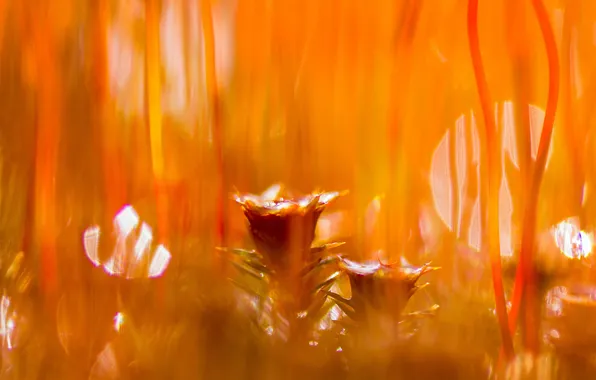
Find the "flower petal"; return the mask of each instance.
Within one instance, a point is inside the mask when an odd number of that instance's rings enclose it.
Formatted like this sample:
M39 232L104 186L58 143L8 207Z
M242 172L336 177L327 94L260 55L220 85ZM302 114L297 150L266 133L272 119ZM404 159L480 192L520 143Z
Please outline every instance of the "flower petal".
M274 184L267 189L262 193L260 197L262 201L273 201L279 199L283 189L282 185L278 183L279 184Z
M354 274L361 275L373 275L381 268L381 264L375 261L371 261L360 263L341 257L340 266L345 270Z

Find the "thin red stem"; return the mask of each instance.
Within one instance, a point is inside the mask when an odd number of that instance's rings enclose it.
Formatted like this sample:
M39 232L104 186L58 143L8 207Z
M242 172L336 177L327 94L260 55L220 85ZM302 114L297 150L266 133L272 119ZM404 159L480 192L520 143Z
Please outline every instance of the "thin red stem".
M498 197L500 174L498 166L499 162L499 147L495 144L498 140L491 98L483 66L479 43L477 14L478 10L478 0L468 0L468 6L467 23L470 52L486 130L486 143L489 179L488 177L488 218L489 240L489 254L490 258L497 316L501 332L501 337L507 359L512 358L514 354L513 345L507 322L507 313L504 294L501 267L498 215Z
M538 325L539 307L537 297L537 289L533 264L533 254L536 230L537 206L538 201L527 202L522 235L522 242L520 256L520 265L517 269L512 310L510 318L510 325L515 327L522 300L525 300L525 327L524 342L527 349L534 353L538 353L539 345L539 333ZM557 48L554 33L548 17L547 10L541 0L532 0L532 5L538 21L545 44L549 68L549 85L547 102L544 121L533 175L528 194L534 197L539 193L541 183L547 160L555 119L559 92L559 80L560 72Z
M216 201L217 206L216 222L218 245L225 246L227 241L225 219L226 191L225 178L225 170L223 154L223 129L221 123L220 101L217 81L214 31L212 13L211 0L200 0L200 8L204 45L206 84L208 97L210 102L213 131L213 139L218 180L217 178Z

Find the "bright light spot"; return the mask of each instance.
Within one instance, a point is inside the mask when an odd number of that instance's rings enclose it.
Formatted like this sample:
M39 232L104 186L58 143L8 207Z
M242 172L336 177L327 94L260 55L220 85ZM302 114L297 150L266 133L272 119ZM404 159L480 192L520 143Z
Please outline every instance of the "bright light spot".
M308 313L307 311L302 311L297 314L297 317L301 319L302 319L307 317Z
M263 201L273 201L279 198L281 194L282 186L279 184L274 184L264 191L261 195L262 202Z
M10 304L11 304L10 298L6 296L2 296L0 303L0 334L3 338L3 342L10 351L13 347L13 333L15 329L16 325L14 319L14 313L9 313Z
M163 245L159 245L156 250L153 257L149 270L149 277L158 277L162 275L167 268L171 259L171 255L167 249Z
M503 121L503 150L508 153L514 166L519 168L519 160L517 151L516 128L514 117L514 106L512 101L507 101L502 103ZM533 105L529 105L530 125L530 144L532 160L536 160L542 130L545 113L542 109ZM546 165L548 169L553 150L551 142L547 158Z
M2 298L0 302L0 335L5 335L7 331L6 323L8 316L8 310L10 306L10 299L6 296L2 296Z
M342 318L345 314L338 305L334 305L331 309L329 313L330 317L332 321L337 321Z
M377 272L381 267L381 263L378 261L369 261L361 263L350 260L342 257L340 264L342 268L350 272L360 275L371 275Z
M316 341L309 341L309 346L314 347L318 346L318 342Z
M170 252L162 245L158 245L151 258L153 235L151 227L143 222L138 229L140 218L134 209L130 206L126 206L114 217L114 226L116 233L111 254L103 263L100 259L98 250L100 233L100 228L96 226L89 227L84 233L83 242L86 255L95 266L102 266L105 272L113 276L123 276L127 278L160 277L168 267L171 257Z
M84 247L85 252L90 261L96 266L100 265L98 249L99 245L100 229L98 226L93 226L86 229L84 233L84 237L83 241Z
M584 258L590 255L592 251L592 242L593 236L580 230L579 227L574 219L567 219L553 227L552 232L553 237L557 246L566 257L573 259L579 259Z
M473 111L459 117L441 139L433 153L430 171L430 182L435 209L444 225L450 230L456 233L458 238L465 239L470 247L479 251L482 233L480 226L481 211L479 204L480 174L485 175L486 169L480 159L480 141L478 128ZM514 104L510 101L495 104L495 119L502 142L499 153L504 168L499 189L499 217L501 256L512 256L515 244L518 239L512 220L513 203L519 196L515 191L519 186L516 172L519 168L518 145L515 131L519 126L515 126ZM536 159L545 112L537 106L529 105L531 158ZM547 170L553 152L552 143L548 153L546 165ZM451 149L455 149L455 158L451 154ZM487 206L482 204L483 209Z
M139 221L139 216L131 206L127 205L118 213L114 219L114 223L116 227L118 234L124 237L128 236L138 225Z
M558 330L554 330L554 329L550 331L550 336L555 339L560 339L560 334Z
M299 199L298 202L297 202L300 207L306 207L310 205L313 200L313 198L309 196L308 197L304 197Z
M125 272L124 271L121 265L121 260L119 260L113 256L109 258L109 259L103 266L104 270L110 275L121 275Z
M135 245L135 256L137 260L140 260L145 252L149 247L152 241L153 237L151 228L144 222L141 226L140 234Z
M119 312L115 315L114 320L114 329L118 332L120 331L122 326L124 322L124 315L120 312Z
M342 195L342 193L335 191L336 192L328 192L321 194L319 200L319 204L329 204L329 203Z
M548 317L560 317L563 313L563 301L562 299L568 295L568 290L564 287L560 286L552 289L548 292L545 298L546 309Z

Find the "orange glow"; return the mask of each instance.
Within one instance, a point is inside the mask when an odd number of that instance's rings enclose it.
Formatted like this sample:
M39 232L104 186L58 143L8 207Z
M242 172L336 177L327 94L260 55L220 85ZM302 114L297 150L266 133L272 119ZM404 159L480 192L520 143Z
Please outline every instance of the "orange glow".
M468 1L257 0L0 0L0 312L1 378L95 379L140 378L205 379L284 378L277 370L291 368L297 378L359 378L361 373L402 378L507 377L527 351L546 355L554 378L596 378L596 365L585 347L596 347L596 316L596 269L593 242L596 225L596 2L587 0ZM385 277L383 262L402 268L434 266L443 268L428 275L429 286L406 283L407 295L399 312L377 313L397 298L367 277ZM358 305L350 304L352 290L368 286Z

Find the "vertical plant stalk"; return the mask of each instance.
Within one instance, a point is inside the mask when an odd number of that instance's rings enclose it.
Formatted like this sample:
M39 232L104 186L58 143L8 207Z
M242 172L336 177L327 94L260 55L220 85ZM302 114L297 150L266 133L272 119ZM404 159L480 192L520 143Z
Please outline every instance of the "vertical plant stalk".
M584 178L584 173L583 150L575 148L582 145L580 138L580 131L576 122L575 108L572 100L573 82L573 76L572 67L574 63L572 59L572 27L574 22L577 18L576 8L571 4L566 4L563 23L562 34L562 76L561 80L562 84L562 108L565 132L563 135L567 144L568 154L571 162L572 178L572 198L575 202L574 209L579 215L580 221L580 225L585 226L585 217L582 206Z
M332 106L333 122L334 120L333 131L346 131L344 139L348 139L349 143L354 147L354 152L349 163L353 169L353 179L352 186L353 201L352 206L355 211L352 220L352 227L355 232L353 237L355 249L360 259L365 251L364 230L365 208L360 206L364 203L365 197L360 187L359 170L358 165L361 161L359 157L363 154L356 147L354 140L354 122L345 111L346 106L352 109L350 96L355 92L350 87L348 83L350 57L349 50L350 10L347 6L354 3L339 1L335 9L335 16L337 20L335 64L333 75Z
M102 170L104 178L104 196L106 200L105 209L106 214L105 221L109 223L119 208L124 204L126 197L126 188L124 180L121 161L119 159L119 152L117 148L115 129L108 116L108 105L109 99L108 90L109 84L107 38L109 11L109 5L107 0L100 0L94 9L93 42L93 64L94 95L97 113L96 126L98 140L101 144Z
M34 237L38 240L41 256L41 289L48 307L52 304L57 294L57 280L56 273L57 267L56 232L56 181L58 158L58 150L60 135L62 102L57 51L56 33L47 14L47 7L60 5L44 3L31 13L32 38L36 57L37 83L37 123L35 157L34 192Z
M468 0L467 24L470 52L486 130L486 139L488 179L488 220L489 254L490 258L497 316L501 332L501 337L507 359L512 358L514 354L512 340L507 321L507 312L503 287L500 251L499 220L498 215L499 208L498 199L500 179L499 161L500 155L500 149L496 143L498 140L492 103L483 66L479 43L477 15L478 11L478 0Z
M204 45L204 53L206 89L208 99L211 109L211 123L213 134L213 142L215 154L217 175L216 202L216 235L219 245L223 246L227 246L227 238L225 220L226 209L225 194L225 167L223 153L223 130L221 118L221 108L216 68L215 42L211 0L200 0L200 14Z
M153 171L157 178L162 178L164 171L163 145L162 138L161 85L160 43L159 18L160 13L158 0L148 0L146 4L146 61L148 121L149 125L151 152Z
M514 110L516 137L516 145L520 170L521 194L515 194L519 197L515 211L520 210L521 214L517 220L523 225L527 199L532 199L531 195L528 191L532 173L531 130L529 107L530 92L532 87L530 72L530 59L527 53L527 42L524 37L527 33L525 25L525 4L510 0L507 4L506 18L514 25L508 35L508 43L513 60L514 82ZM510 311L509 320L509 330L513 334L516 328L514 315L519 314L515 304ZM513 298L521 298L522 286L514 289ZM517 278L523 274L520 270L516 274L516 282L521 280Z
M162 122L161 87L160 31L160 0L148 0L146 4L146 48L145 52L146 58L146 81L148 122L150 141L152 166L154 178L156 185L156 202L158 221L158 234L161 239L166 239L168 235L168 216L167 201L165 197L164 176L163 128Z
M169 236L168 207L165 191L163 140L162 111L161 98L162 94L161 83L160 34L160 28L161 0L147 0L145 7L146 44L145 49L146 89L146 105L148 116L148 124L155 195L157 222L157 236L162 241L167 241ZM165 290L163 283L157 286L156 300L158 304L164 304Z
M9 9L7 0L0 0L0 55L3 51L4 33L5 32L7 16L8 16L8 9Z
M177 5L177 12L181 12L182 16L181 19L183 24L181 29L182 35L183 64L184 76L186 81L185 86L185 94L186 104L191 108L192 78L191 71L193 67L191 58L192 56L192 51L191 47L193 34L192 35L191 24L195 19L191 16L190 8L191 10L190 3L182 2Z
M520 189L528 189L532 164L531 141L531 130L529 106L532 88L531 65L531 59L528 53L527 28L525 22L526 16L525 3L511 0L506 3L507 8L505 14L508 25L507 42L513 63L514 97L514 115L516 138L516 147L522 183ZM523 219L523 212L527 196L526 192L522 190L521 194L514 194L519 198L514 213L517 219L521 223Z
M398 39L395 54L396 61L393 74L393 81L390 96L391 113L389 119L388 137L389 141L389 189L388 196L389 216L387 226L387 250L395 252L401 257L408 235L407 211L411 208L407 207L408 188L407 184L408 176L403 140L403 105L408 89L407 81L411 63L411 47L422 6L422 1L408 1L399 9L404 16L398 31ZM396 226L397 234L391 226ZM399 183L400 179L406 183Z
M532 5L538 21L545 44L549 69L549 88L544 121L536 160L528 193L534 197L535 202L527 202L524 217L520 257L520 263L516 275L510 320L510 324L515 326L522 300L524 300L524 330L524 344L529 351L537 353L539 349L539 330L538 321L540 309L535 270L533 264L533 251L535 247L536 223L537 214L538 196L549 150L556 113L559 91L559 64L556 43L552 27L549 20L547 11L541 0L532 0Z

